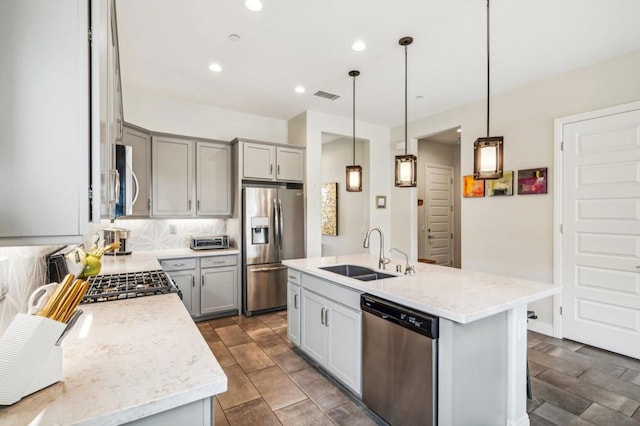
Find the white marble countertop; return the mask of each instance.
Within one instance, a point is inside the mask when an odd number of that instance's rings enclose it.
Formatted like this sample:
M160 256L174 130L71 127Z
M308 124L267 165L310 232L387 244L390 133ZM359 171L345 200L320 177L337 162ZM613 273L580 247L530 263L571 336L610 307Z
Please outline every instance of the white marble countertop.
M380 297L406 306L460 323L467 323L505 311L517 306L548 297L560 292L560 288L552 284L434 265L421 263L416 264L416 275L407 276L394 272L393 264L405 264L404 259L394 258L386 271L399 277L364 282L320 269L319 267L343 264L354 264L378 270L378 257L367 254L340 256L287 260L283 261L284 265L340 284L353 289Z
M114 425L124 423L219 394L227 390L226 376L177 295L167 294L119 301L81 305L84 312L75 327L63 342L63 380L8 407L0 407L0 425L66 425L71 424L94 425Z
M203 250L192 250L188 248L176 249L148 251L134 251L132 254L123 256L110 256L106 255L101 258L102 264L101 274L123 273L155 270L162 269L158 260L167 259L198 257L204 257L228 255L236 255L241 252L237 249L233 248L227 249Z

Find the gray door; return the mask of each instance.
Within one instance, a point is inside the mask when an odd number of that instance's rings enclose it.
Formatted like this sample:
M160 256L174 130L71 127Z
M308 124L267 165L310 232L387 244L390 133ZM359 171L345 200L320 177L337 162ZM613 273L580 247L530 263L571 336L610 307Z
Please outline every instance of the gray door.
M277 198L278 194L277 189L267 188L245 188L243 191L243 213L244 239L243 243L247 265L269 263L278 261L277 239L275 217L275 206L274 202Z
M280 234L280 239L279 243L280 249L280 260L303 258L305 257L305 247L304 198L304 191L297 189L279 189L278 194L279 214L278 214Z

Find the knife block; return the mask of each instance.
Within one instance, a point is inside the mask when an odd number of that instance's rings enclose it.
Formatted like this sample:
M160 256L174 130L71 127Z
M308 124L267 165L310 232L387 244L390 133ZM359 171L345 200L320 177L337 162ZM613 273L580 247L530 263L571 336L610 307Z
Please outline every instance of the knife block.
M62 380L62 347L54 345L65 329L66 324L45 317L23 314L18 314L5 332L0 338L0 399L0 405L11 405L28 395Z

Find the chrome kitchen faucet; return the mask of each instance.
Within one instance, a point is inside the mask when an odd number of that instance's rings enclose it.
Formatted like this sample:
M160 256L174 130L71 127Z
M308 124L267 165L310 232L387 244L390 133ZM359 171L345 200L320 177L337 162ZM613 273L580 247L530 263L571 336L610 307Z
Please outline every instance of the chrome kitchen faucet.
M384 270L386 265L386 264L390 263L390 259L385 257L384 256L384 235L381 229L377 227L373 227L368 230L363 243L363 248L369 248L370 238L372 231L378 231L380 235L380 245L379 264L379 268Z

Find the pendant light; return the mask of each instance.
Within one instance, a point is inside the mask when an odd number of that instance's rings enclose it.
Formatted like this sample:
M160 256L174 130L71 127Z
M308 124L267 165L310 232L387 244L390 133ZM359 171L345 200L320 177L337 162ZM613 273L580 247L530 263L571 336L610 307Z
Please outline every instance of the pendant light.
M487 83L486 136L478 138L474 143L474 180L502 178L503 174L503 136L490 136L490 0L487 0L487 65Z
M417 183L416 168L417 170L417 157L412 154L407 154L408 139L407 132L407 46L413 42L413 37L404 37L399 40L399 45L404 46L405 52L405 133L405 154L403 155L395 156L395 187L416 187Z
M355 93L356 77L360 75L360 72L356 70L349 71L349 76L353 77L353 137L352 141L353 157L353 165L346 166L346 190L349 192L362 192L362 167L355 164Z

